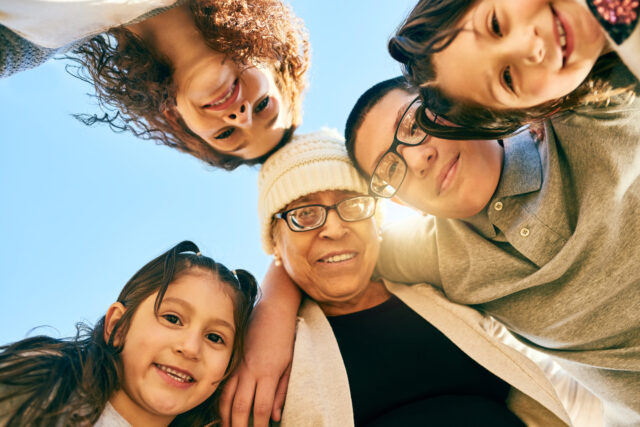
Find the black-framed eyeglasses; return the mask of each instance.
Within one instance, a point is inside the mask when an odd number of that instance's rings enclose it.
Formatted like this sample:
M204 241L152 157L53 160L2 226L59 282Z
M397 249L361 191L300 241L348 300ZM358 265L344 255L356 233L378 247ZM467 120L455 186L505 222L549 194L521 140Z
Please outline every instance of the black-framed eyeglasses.
M328 210L335 209L338 215L343 221L350 222L363 220L373 216L376 208L376 199L372 196L358 196L343 200L333 205L329 206L318 204L313 204L302 206L276 213L274 217L280 219L284 219L291 230L295 232L310 231L323 226L326 221Z
M419 145L425 140L428 135L418 124L416 117L420 114L425 114L419 97L416 97L404 112L396 129L393 142L389 148L383 155L378 162L374 170L369 183L369 187L372 194L379 197L388 198L392 197L396 194L406 175L407 169L406 161L402 157L397 151L398 145L403 145L414 146Z

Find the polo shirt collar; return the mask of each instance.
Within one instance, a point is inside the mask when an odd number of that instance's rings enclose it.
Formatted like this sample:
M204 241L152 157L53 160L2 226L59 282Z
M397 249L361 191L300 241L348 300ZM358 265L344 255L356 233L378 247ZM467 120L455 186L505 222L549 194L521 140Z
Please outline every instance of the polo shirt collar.
M501 177L495 194L492 200L502 199L501 198L520 195L540 190L542 183L542 164L538 150L538 145L528 131L526 130L504 141L504 162Z
M481 234L487 238L494 238L498 233L488 217L488 206L492 206L495 202L506 197L518 196L540 190L542 183L542 164L537 143L527 130L517 135L504 140L504 147L503 168L498 186L491 200L484 209L477 214L463 220L472 226Z

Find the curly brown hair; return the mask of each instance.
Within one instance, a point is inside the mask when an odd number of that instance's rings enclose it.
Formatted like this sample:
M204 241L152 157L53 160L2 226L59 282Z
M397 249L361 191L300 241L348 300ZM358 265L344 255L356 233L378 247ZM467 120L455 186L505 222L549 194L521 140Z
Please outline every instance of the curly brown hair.
M389 42L388 49L392 57L402 63L403 73L409 82L419 89L425 107L455 123L458 127L451 127L433 122L424 115L419 116L421 126L433 136L449 139L498 139L514 133L524 125L536 122L560 113L586 105L596 106L628 102L640 91L640 86L635 78L626 68L614 52L600 57L583 83L568 95L527 109L511 109L497 111L471 101L454 99L445 94L435 83L436 72L430 57L449 46L462 29L458 25L461 18L478 0L420 0Z
M171 63L150 45L124 27L118 27L94 37L74 50L68 57L79 65L68 68L71 74L93 84L103 115L75 115L78 119L89 125L99 122L106 123L115 131L128 131L144 139L150 139L193 155L215 167L232 170L243 164L260 164L273 152L288 142L301 119L301 97L306 85L306 72L309 66L309 47L307 33L302 21L280 0L189 0L189 6L197 27L211 48L226 55L238 64L245 66L266 65L272 69L278 86L291 108L292 124L276 147L261 157L247 160L219 152L189 129L176 110L176 88L172 79L173 71Z

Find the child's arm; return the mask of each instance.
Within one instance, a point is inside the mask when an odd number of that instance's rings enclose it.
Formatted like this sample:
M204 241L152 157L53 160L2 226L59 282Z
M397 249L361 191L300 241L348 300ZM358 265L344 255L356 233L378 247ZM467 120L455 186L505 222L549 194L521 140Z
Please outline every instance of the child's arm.
M271 264L261 286L262 297L254 309L245 340L245 351L243 359L235 374L226 382L220 401L220 410L224 427L233 426L247 427L253 405L253 427L268 426L270 417L276 421L280 419L285 396L293 350L297 312L301 301L301 292L288 276L284 268Z

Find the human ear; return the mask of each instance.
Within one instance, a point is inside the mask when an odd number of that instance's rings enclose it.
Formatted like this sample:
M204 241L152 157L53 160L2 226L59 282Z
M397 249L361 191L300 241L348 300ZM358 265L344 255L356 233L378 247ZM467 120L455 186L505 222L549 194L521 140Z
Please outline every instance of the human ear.
M117 323L122 317L126 311L126 309L123 304L119 302L115 302L109 307L105 316L104 327L104 340L108 343L114 328ZM117 335L114 339L113 344L117 346L119 344Z

